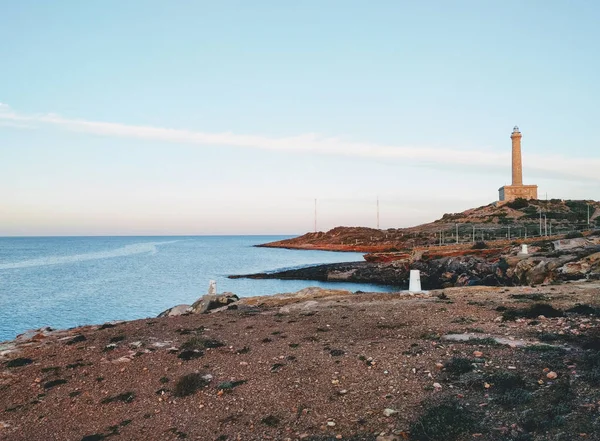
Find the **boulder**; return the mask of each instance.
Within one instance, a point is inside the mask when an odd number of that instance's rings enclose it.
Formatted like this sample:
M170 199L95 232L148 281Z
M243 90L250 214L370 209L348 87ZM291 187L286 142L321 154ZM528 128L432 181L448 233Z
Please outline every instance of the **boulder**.
M239 300L238 296L230 292L226 292L221 294L209 294L205 295L192 304L190 308L190 312L195 314L206 313L211 310L227 306Z
M183 315L191 313L190 308L192 306L185 304L180 304L166 310L160 313L157 317L170 317Z
M595 279L600 278L600 252L590 255L578 261L572 262L568 262L556 270L560 278L564 280L574 280L584 278L593 278Z
M580 238L566 239L559 240L553 241L554 250L559 251L570 250L576 248L582 248L590 245L591 243L587 238L581 237Z

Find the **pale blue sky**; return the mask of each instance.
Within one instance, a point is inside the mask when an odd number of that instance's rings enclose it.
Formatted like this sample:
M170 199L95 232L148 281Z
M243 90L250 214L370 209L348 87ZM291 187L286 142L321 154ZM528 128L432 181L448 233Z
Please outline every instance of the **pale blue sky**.
M593 1L229 1L0 1L0 182L0 235L61 234L173 234L300 233L312 229L314 197L319 199L319 230L341 225L375 226L375 199L380 198L382 228L412 225L496 200L498 187L510 181L510 131L518 123L523 133L525 183L537 184L542 197L600 199L600 81L600 3Z

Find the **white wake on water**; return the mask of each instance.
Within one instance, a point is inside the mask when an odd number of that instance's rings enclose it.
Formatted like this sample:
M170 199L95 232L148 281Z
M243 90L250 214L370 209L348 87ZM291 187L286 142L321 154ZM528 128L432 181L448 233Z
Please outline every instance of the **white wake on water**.
M57 265L74 263L93 260L130 256L131 255L147 253L154 254L158 252L157 246L167 244L178 242L178 240L172 241L135 243L111 250L64 256L49 256L41 258L9 263L0 263L0 270L27 268L52 265Z

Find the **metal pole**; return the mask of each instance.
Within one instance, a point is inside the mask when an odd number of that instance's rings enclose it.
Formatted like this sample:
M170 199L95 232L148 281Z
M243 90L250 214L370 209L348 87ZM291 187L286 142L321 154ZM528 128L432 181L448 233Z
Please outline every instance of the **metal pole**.
M510 226L508 226L508 239L509 241L511 237L510 234Z
M379 207L379 199L377 195L377 229L380 229L380 224Z
M475 226L473 226L473 243L475 243Z
M547 224L547 218L545 214L544 215L544 226L545 236L548 236L547 231L548 233Z
M590 206L591 205L587 204L587 221L588 229L589 231L590 223Z
M540 208L539 215L540 213L539 226L539 234L541 238L542 235L542 213Z
M459 241L459 235L458 224L456 224L456 242L458 245Z

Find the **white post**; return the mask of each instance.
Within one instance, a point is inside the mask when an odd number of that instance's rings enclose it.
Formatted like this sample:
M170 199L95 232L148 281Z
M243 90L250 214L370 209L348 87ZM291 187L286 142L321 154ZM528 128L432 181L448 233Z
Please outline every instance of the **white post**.
M521 254L528 254L528 245L526 244L522 244L521 247Z
M409 292L421 292L420 272L419 270L410 270L409 288Z

